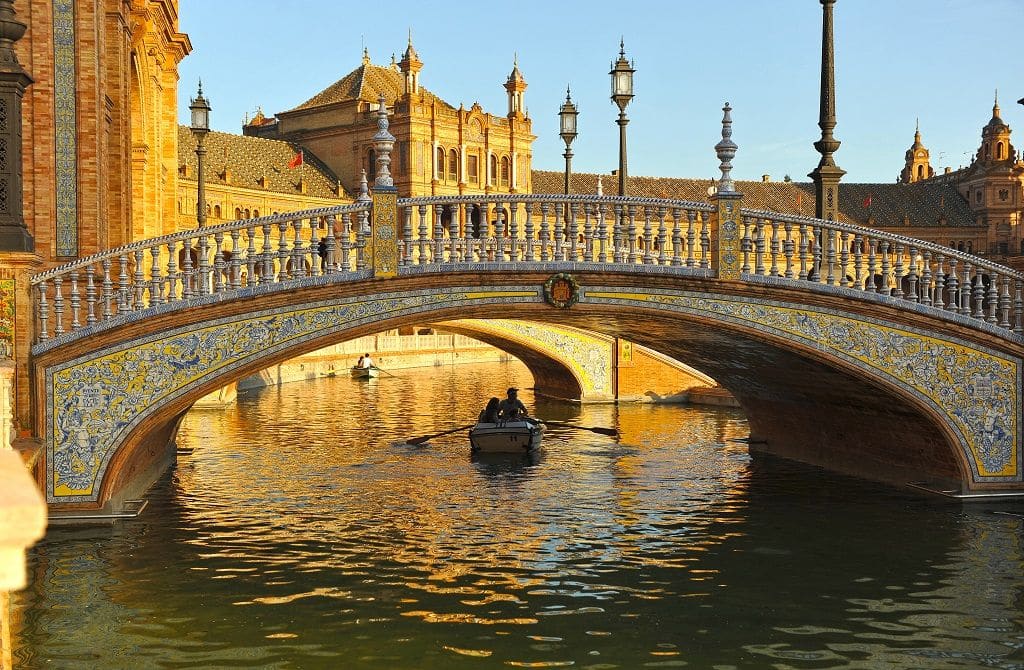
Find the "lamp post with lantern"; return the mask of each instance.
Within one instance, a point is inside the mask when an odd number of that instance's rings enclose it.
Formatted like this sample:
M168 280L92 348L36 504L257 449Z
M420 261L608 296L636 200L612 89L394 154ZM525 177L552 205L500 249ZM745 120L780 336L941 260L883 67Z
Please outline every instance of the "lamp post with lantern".
M209 115L211 108L208 101L204 98L200 80L196 99L192 99L189 108L191 112L191 130L197 141L196 155L197 159L197 221L199 227L204 227L206 220L206 213L204 179L204 169L203 158L206 152L202 142L209 131Z
M560 135L565 144L566 148L564 155L565 159L564 192L567 196L570 192L571 164L573 154L571 150L571 144L577 135L577 123L578 111L571 99L571 92L567 86L567 95L566 100L560 108L559 112L560 128Z
M624 40L620 40L620 55L610 71L611 81L611 98L619 108L620 112L617 120L620 130L619 163L619 196L627 195L626 189L627 181L626 132L627 119L625 109L633 97L633 75L635 71L631 62L625 58L624 45Z

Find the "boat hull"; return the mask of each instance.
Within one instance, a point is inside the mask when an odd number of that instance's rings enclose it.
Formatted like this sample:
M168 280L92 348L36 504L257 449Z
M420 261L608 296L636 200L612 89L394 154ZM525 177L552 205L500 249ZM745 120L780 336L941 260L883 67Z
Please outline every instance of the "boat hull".
M511 421L500 423L478 423L469 432L471 447L472 451L480 453L527 453L535 450L540 447L544 431L544 424L521 421Z
M375 367L368 368L352 367L351 370L351 377L358 379L366 379L378 377L380 373L379 369Z

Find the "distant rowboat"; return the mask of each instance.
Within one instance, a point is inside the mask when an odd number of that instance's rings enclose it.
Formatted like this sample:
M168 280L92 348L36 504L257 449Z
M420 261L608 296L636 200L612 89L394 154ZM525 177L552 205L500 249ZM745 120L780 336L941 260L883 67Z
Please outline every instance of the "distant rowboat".
M357 379L366 379L379 377L380 369L374 366L367 368L357 366L351 367L351 377Z
M545 428L544 424L539 422L535 423L527 421L508 421L496 423L477 423L469 432L471 447L472 451L484 453L529 453L539 448L541 443Z

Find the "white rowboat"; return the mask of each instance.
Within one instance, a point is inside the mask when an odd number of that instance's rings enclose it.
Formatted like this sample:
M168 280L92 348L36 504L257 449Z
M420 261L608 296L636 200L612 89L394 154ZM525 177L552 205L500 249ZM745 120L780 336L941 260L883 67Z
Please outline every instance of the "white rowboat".
M484 453L526 453L539 449L545 428L543 423L518 420L495 423L477 423L469 432L471 447L472 451Z

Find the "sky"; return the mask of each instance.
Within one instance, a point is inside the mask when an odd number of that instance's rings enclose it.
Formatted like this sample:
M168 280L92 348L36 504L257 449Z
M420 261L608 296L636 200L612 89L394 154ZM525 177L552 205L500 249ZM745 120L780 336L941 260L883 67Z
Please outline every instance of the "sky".
M572 145L574 172L609 173L618 167L618 109L610 99L610 69L623 39L627 57L635 63L634 98L627 109L628 175L717 179L720 173L713 146L721 139L722 105L728 101L733 108L733 139L739 146L732 177L805 180L820 158L812 145L818 137L822 10L817 0L734 0L730 3L703 0L633 1L522 0L479 4L431 0L390 0L387 4L345 0L180 0L180 29L190 35L193 51L179 65L179 120L188 125L188 105L200 81L212 107L211 128L239 134L245 117L261 108L268 116L297 106L359 66L364 45L374 64L389 65L393 53L400 61L410 34L423 65L420 85L456 107L479 102L484 110L503 117L507 112L506 80L516 60L528 84L524 100L537 137L533 149L533 169L563 171L565 146L558 134L558 110L569 86L579 111L578 136ZM1024 0L837 0L834 9L837 125L833 135L843 143L834 157L848 182L891 183L898 177L917 122L935 170L969 164L998 93L1002 118L1011 128L1024 127L1024 71L1019 32L1024 23ZM1024 149L1024 136L1016 136L1016 145Z

